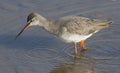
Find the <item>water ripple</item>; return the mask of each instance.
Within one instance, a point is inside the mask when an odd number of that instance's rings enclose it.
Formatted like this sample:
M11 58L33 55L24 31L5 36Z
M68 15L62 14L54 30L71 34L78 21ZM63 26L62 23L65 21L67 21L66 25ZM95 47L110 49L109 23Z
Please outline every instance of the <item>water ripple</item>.
M57 57L58 56L58 52L53 49L47 48L34 48L36 49L29 50L26 55L28 55L26 56L35 60L40 60L45 61L53 59Z

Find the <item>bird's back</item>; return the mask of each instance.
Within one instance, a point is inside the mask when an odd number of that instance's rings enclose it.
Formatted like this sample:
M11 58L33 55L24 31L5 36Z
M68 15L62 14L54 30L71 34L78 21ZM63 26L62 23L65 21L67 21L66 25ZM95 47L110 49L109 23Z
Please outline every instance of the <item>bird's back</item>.
M74 16L66 16L68 17L63 17L58 20L57 20L53 23L57 26L55 27L58 27L60 31L60 33L67 32L75 34L86 35L90 34L96 31L106 27L112 22L110 21L104 20L92 19L84 17Z

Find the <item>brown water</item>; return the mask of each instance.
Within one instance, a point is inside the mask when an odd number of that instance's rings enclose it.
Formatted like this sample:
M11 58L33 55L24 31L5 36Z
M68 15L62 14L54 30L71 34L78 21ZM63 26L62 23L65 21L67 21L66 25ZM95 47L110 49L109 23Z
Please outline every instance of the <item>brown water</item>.
M120 20L120 1L118 0L80 0L48 0L22 0L16 1L4 0L0 0L0 31L0 73L120 73ZM50 20L58 19L59 18L64 16L73 15L83 16L91 18L106 19L114 21L114 23L109 27L95 34L87 40L85 44L88 49L88 50L84 52L80 52L79 44L78 47L79 52L76 59L76 63L74 63L73 52L73 44L67 44L62 42L57 38L43 30L38 27L31 27L29 30L25 31L15 42L14 38L19 31L24 27L26 23L26 19L27 15L32 12L37 12L44 16Z

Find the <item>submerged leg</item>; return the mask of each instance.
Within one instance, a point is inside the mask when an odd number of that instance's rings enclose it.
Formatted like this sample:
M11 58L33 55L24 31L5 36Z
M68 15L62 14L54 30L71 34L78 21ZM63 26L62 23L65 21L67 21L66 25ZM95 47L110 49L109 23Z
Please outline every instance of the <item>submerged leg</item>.
M82 40L80 43L80 48L81 46L82 50L86 50L85 45L84 47L85 40Z
M82 49L80 52L80 58L84 58L85 56L85 51L87 51Z
M74 42L74 57L78 56L77 55L77 49L76 42Z

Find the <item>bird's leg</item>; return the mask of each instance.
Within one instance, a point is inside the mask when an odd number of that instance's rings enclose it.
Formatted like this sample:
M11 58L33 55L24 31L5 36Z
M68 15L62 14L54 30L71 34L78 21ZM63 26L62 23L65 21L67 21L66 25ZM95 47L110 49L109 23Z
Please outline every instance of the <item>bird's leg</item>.
M80 53L80 58L81 58L85 57L85 51L87 50L81 50Z
M76 42L74 42L74 59L77 55L77 49Z
M84 47L85 40L81 40L83 41L80 41L80 47L83 49L81 50L86 50L85 45Z
M76 57L74 55L74 66L76 63Z

